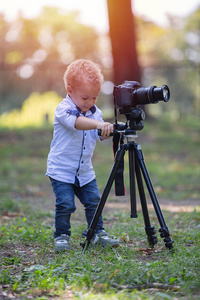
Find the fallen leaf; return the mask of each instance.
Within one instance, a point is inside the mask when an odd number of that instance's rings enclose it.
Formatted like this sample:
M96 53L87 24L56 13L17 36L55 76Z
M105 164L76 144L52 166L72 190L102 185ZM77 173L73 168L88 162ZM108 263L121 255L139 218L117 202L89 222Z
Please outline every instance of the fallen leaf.
M96 284L98 283L94 284L94 287L101 288L103 288L107 285L103 284Z
M117 270L112 274L109 276L109 280L110 279L114 276L119 272L119 269Z

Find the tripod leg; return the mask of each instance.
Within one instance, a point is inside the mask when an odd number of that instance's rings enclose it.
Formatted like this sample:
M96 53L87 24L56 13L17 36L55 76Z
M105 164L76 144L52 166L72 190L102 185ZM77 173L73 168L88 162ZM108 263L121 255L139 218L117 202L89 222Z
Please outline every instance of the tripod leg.
M97 207L96 211L94 215L91 223L88 229L86 237L87 244L83 243L80 245L82 246L84 251L88 248L91 240L95 233L95 230L99 219L101 215L109 193L111 188L121 161L123 158L126 150L124 146L125 145L122 145L116 154L115 159L115 161L111 172L104 190L100 201Z
M141 174L140 169L140 168L137 158L135 161L135 169L138 187L141 203L143 215L145 225L145 229L147 236L149 244L152 247L157 243L156 230L154 226L150 224L149 214L148 211L145 193Z
M135 154L133 148L130 147L129 152L129 173L130 191L130 195L131 213L131 218L136 218L138 217L137 213L136 200L136 195L135 178Z
M143 154L140 145L134 143L134 147L137 158L139 162L140 167L142 171L143 176L151 198L155 211L161 227L159 230L161 238L164 238L165 246L170 249L174 248L173 247L173 240L171 240L169 231L166 225L157 199L151 182L148 172L145 165L144 160Z

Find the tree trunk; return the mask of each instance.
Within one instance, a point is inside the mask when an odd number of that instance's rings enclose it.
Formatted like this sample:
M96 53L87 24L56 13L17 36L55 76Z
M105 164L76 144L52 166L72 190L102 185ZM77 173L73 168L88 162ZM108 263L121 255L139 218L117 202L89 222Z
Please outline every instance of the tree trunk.
M136 42L135 26L134 21L134 16L132 12L131 5L131 0L107 0L108 13L109 19L110 34L114 64L114 76L113 80L115 85L119 85L126 80L139 81L141 80L140 75L140 70L137 57Z

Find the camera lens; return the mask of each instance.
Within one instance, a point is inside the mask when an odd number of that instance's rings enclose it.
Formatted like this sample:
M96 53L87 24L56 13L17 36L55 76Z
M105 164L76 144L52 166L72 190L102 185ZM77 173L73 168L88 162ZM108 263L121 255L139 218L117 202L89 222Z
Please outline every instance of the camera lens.
M169 89L167 85L163 85L163 86L158 88L156 87L154 88L152 93L153 95L153 99L154 99L153 103L158 103L156 102L161 101L163 100L164 102L168 102L170 98L170 93Z
M163 99L165 102L169 101L170 95L169 89L165 84L163 87Z

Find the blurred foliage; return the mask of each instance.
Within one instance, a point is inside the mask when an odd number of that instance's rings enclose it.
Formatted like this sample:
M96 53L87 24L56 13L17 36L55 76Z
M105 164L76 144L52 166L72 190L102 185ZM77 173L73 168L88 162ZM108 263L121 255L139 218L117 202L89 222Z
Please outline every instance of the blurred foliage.
M148 106L148 112L157 115L167 110L172 112L173 117L179 118L187 114L200 114L200 85L199 87L200 79L199 69L200 57L200 8L186 18L175 17L173 16L168 16L169 22L170 24L168 28L161 28L151 22L147 22L141 18L137 18L138 32L138 52L141 65L143 69L143 86L168 84L171 91L171 96L170 107L160 103L159 106Z
M52 124L54 119L54 112L57 106L62 99L62 98L58 96L55 92L49 92L51 91L40 94L35 92L31 94L28 99L25 100L23 104L21 109L14 109L10 112L3 113L0 117L0 127L15 127L20 128L28 126L35 127L40 127L45 125Z
M67 13L53 7L44 7L42 12L38 17L31 19L26 19L20 15L14 22L7 22L2 14L0 17L0 114L21 108L24 101L29 98L33 99L31 93L36 92L34 98L41 103L39 94L49 91L53 91L59 96L66 96L62 77L67 65L76 58L86 58L91 59L100 64L106 80L112 80L113 75L111 48L109 36L105 35L100 35L91 27L83 25L78 21L79 13L75 12ZM159 103L159 105L150 105L147 110L150 114L157 116L167 111L174 120L188 114L199 115L200 110L199 87L199 79L200 45L199 41L200 29L200 8L186 18L178 18L174 16L167 16L171 24L166 28L161 28L155 24L142 18L136 17L136 28L138 39L137 48L142 74L142 86L169 84L171 92L170 104ZM112 107L112 95L101 97L98 106L102 107Z
M0 113L4 112L14 107L20 107L25 99L33 92L43 92L51 90L63 95L65 94L64 85L62 81L62 77L67 66L72 60L82 57L92 59L98 63L98 50L97 46L98 36L93 28L80 24L77 20L78 16L77 12L66 14L60 11L56 8L45 7L42 12L37 18L31 19L24 19L21 15L14 22L7 22L2 15L0 18L0 98L1 106Z

